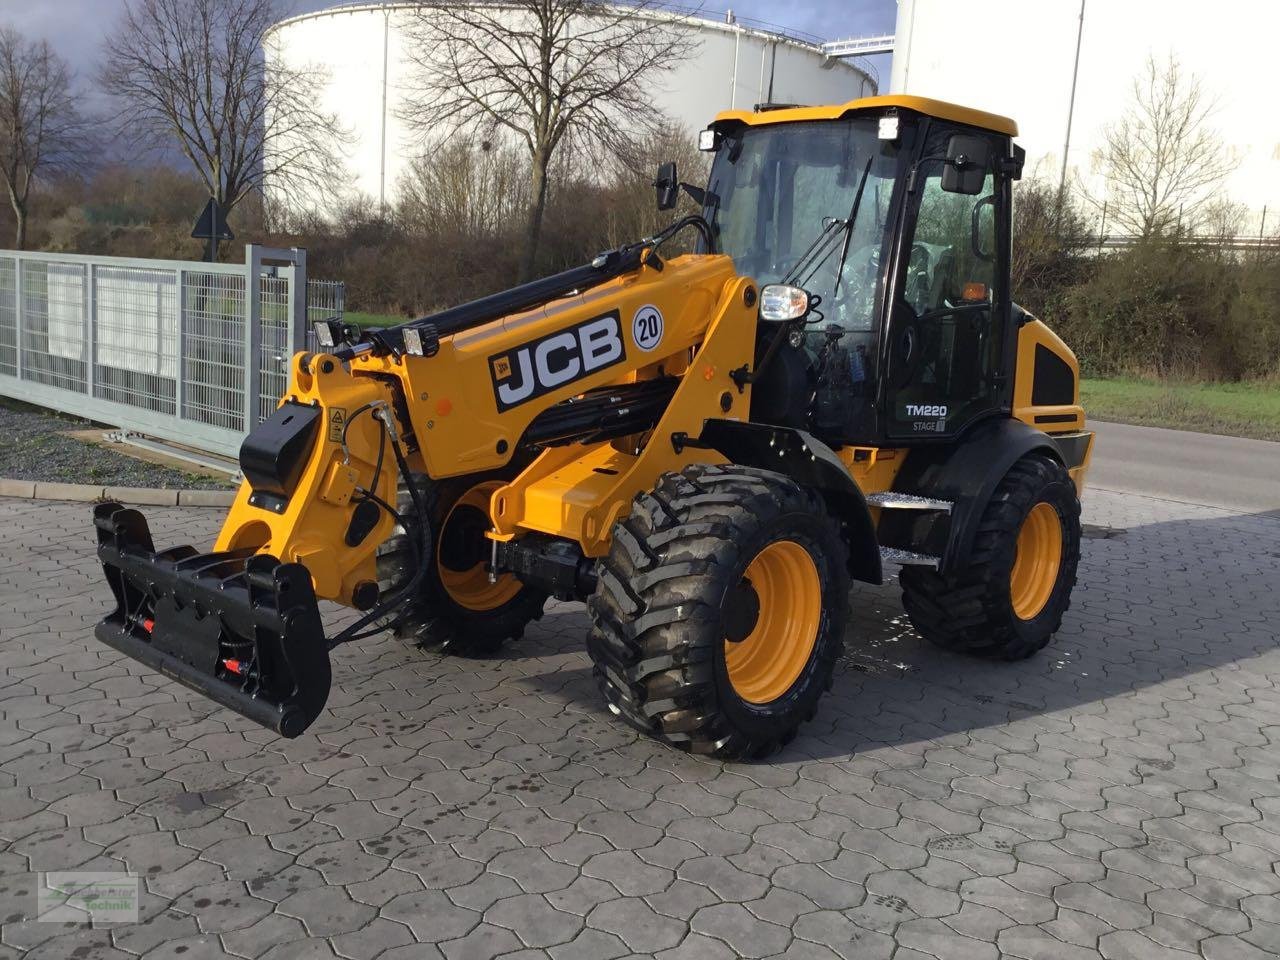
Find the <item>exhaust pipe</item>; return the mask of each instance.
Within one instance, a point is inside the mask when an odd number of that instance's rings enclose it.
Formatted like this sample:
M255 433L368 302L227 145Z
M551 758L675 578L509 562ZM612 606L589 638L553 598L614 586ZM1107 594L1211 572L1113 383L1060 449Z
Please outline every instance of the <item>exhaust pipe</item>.
M247 550L202 554L189 545L156 552L145 516L140 512L109 501L94 507L99 556L117 606L94 630L98 640L286 738L298 737L316 719L326 702L332 680L328 651L310 575L304 566Z

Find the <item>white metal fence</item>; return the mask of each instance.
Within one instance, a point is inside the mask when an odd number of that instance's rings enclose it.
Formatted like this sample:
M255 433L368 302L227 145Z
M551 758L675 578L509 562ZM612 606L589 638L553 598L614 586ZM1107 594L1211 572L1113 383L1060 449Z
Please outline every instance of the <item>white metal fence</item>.
M217 454L235 456L245 432L270 414L287 386L289 356L305 347L310 320L344 312L342 283L307 280L305 250L248 246L243 264L220 264L22 252L0 250L0 394Z

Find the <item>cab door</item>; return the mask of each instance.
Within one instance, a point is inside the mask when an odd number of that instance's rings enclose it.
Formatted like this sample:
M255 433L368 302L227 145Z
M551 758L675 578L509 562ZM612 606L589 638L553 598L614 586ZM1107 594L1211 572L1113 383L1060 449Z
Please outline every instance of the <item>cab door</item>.
M924 136L904 212L903 239L889 320L885 422L887 435L895 439L938 439L955 435L974 421L1009 408L1010 319L1009 276L1009 186L998 159L1009 151L1008 139L933 120Z

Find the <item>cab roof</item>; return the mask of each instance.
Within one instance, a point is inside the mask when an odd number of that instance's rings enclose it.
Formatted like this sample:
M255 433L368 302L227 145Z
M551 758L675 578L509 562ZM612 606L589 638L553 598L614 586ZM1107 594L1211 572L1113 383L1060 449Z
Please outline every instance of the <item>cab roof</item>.
M880 111L893 107L909 110L925 115L982 128L1013 137L1018 135L1017 123L1009 118L943 101L907 95L883 95L853 100L843 104L819 106L802 106L756 111L725 111L718 114L713 122L717 124L732 121L758 126L791 122L839 119L849 114L864 111Z

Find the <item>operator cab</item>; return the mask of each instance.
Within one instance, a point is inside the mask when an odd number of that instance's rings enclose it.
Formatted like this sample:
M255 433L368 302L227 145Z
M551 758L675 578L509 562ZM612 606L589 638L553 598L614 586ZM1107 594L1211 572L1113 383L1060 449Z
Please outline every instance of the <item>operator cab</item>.
M944 103L909 97L876 97L839 106L721 114L701 137L701 145L715 153L702 208L720 251L732 257L739 272L764 284L781 283L806 289L814 305L808 316L785 331L786 340L761 370L753 388L752 419L810 430L830 443L868 445L951 438L978 419L1010 410L1015 337L1008 283L1011 183L1021 169L1021 150L1012 144L1013 121ZM778 332L775 324L761 322L759 359Z

